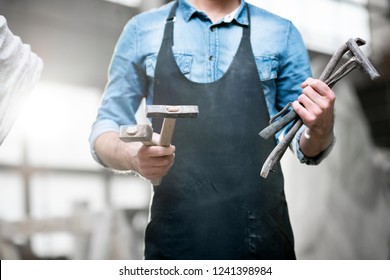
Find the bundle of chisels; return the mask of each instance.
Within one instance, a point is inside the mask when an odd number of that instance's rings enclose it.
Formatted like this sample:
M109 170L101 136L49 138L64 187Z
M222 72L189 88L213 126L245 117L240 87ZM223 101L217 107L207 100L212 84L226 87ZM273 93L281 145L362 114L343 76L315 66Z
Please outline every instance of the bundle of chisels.
M319 79L327 84L331 88L340 80L356 68L367 74L371 80L375 80L380 76L372 64L359 48L366 43L363 39L358 38L356 39L350 39L336 51L328 63ZM292 127L291 128L270 154L263 165L260 175L265 178L268 176L269 172L273 170L275 166L280 160L303 123L299 116L295 112L295 111L288 108L292 104L288 104L282 111L272 118L269 125L258 134L263 138L268 139L283 128L292 123ZM336 70L337 67L345 54L349 59Z

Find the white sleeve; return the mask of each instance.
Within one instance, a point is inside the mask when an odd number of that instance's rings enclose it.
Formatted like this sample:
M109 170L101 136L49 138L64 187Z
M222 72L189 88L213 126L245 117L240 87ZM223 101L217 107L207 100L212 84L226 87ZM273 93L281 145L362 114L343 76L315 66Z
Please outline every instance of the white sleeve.
M30 46L22 42L20 38L14 35L8 28L6 19L0 15L0 146L16 119L19 112L26 97L32 90L36 84L42 72L43 64L41 58L31 51Z

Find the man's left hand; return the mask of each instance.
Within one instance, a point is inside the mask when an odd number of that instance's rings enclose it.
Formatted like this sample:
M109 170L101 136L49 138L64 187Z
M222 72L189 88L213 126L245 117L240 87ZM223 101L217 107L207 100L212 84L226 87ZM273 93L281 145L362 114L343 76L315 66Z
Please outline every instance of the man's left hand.
M303 90L297 101L293 102L292 106L295 111L302 119L307 128L305 133L306 137L302 137L300 143L300 148L305 155L309 157L314 157L327 148L333 140L334 116L334 106L336 97L333 91L323 82L318 79L308 78L302 85Z

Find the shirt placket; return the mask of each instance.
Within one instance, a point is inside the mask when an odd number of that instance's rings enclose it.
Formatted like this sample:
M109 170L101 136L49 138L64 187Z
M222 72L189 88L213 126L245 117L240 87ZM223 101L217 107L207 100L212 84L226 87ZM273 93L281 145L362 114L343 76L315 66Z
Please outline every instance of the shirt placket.
M218 79L217 75L218 71L217 67L219 66L217 65L218 59L218 52L219 44L218 37L219 31L217 26L213 25L211 25L208 30L208 50L206 59L207 63L207 82L212 82Z

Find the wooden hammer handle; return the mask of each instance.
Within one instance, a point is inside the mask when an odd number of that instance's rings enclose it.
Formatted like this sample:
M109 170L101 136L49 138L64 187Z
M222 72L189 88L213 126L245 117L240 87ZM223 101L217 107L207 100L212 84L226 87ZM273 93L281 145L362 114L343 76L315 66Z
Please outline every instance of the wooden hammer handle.
M175 126L176 120L175 118L164 118L162 127L160 135L159 145L162 146L167 147L171 145L171 142Z
M159 146L169 147L171 144L171 142L175 126L176 120L175 118L164 118L159 141ZM162 177L151 181L154 187L155 186L159 186L161 183Z

